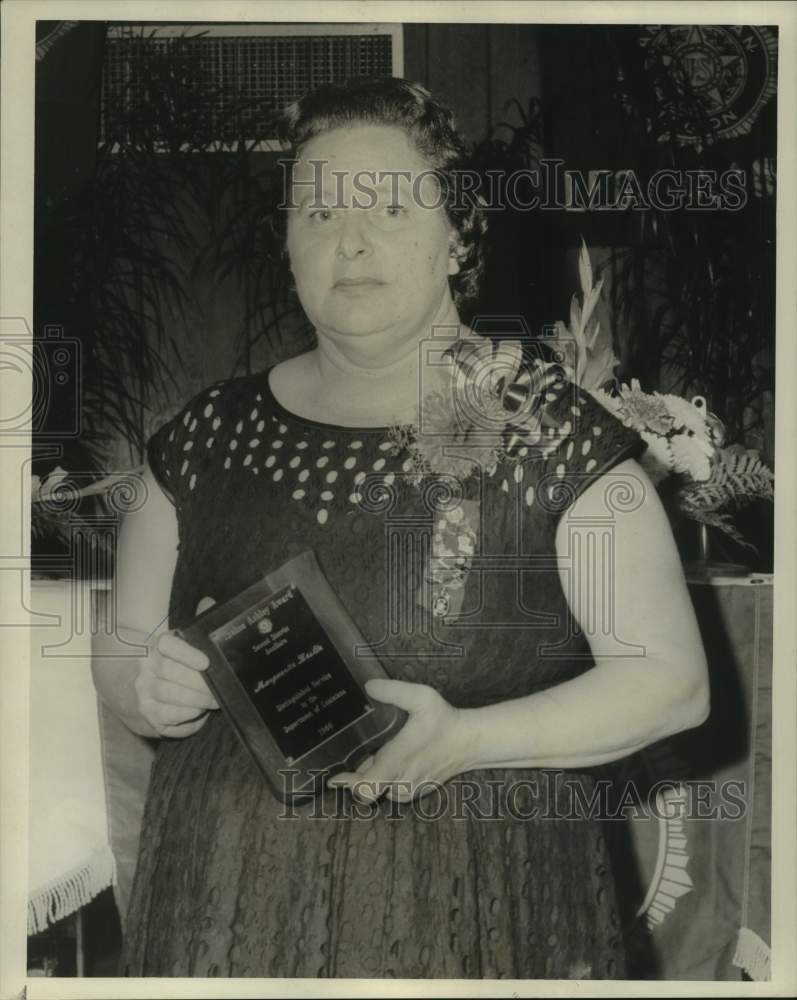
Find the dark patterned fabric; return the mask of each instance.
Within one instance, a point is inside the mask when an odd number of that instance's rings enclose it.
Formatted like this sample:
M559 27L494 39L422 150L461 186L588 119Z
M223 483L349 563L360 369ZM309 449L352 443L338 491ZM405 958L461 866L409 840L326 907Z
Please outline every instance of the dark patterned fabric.
M595 779L588 773L503 769L471 771L449 782L441 793L407 804L354 805L348 792L330 790L312 806L285 807L268 790L221 713L215 712L196 736L161 742L152 773L123 956L123 973L136 976L607 978L624 976L624 954L607 851L599 821L563 819L576 784L587 797ZM430 511L429 494L407 481L408 456L391 442L386 428L344 428L297 417L280 406L269 389L268 371L209 386L151 438L148 453L154 473L177 507L180 544L169 609L170 628L189 624L203 595L223 602L308 545L390 676L431 685L457 707L476 707L540 691L589 669L593 661L568 608L555 563L554 535L561 511L590 484L645 445L590 397L566 383L549 396L540 440L516 464L506 461L466 480L463 515ZM424 588L430 543L460 539L466 573L455 603L456 617L445 616Z

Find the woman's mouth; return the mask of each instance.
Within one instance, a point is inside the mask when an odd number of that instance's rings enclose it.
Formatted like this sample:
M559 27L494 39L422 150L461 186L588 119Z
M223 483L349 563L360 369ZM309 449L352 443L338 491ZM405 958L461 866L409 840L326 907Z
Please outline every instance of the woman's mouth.
M382 286L385 283L375 278L365 277L357 277L355 278L343 278L339 279L335 282L333 287L345 291L367 290Z

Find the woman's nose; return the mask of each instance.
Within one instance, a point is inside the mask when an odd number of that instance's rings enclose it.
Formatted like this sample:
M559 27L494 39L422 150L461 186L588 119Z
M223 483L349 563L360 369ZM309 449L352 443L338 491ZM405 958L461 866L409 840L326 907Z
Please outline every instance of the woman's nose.
M371 250L371 245L365 232L365 222L364 213L356 209L345 210L337 251L340 256L349 259L353 259L370 254Z

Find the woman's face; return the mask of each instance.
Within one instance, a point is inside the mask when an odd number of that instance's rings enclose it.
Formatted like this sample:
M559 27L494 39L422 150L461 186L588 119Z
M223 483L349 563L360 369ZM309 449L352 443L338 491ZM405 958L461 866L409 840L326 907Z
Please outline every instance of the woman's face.
M365 124L332 130L307 142L294 169L292 207L288 213L287 248L299 298L307 315L318 331L339 341L382 334L409 339L428 336L434 319L451 306L447 275L456 273L457 263L451 252L453 231L441 202L438 182L431 173L430 165L400 127Z

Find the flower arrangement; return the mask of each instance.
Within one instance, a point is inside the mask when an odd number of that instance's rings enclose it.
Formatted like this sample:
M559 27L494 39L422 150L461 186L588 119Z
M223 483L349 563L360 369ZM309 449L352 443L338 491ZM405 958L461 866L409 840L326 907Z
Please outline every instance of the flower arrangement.
M639 433L648 446L640 461L656 485L673 476L676 480L675 501L677 510L689 518L721 530L741 544L752 548L734 527L729 509L762 498L772 501L774 476L755 450L736 444L725 447L723 423L707 409L705 398L698 396L690 401L676 395L644 391L636 379L620 385L613 374L619 362L612 349L611 335L596 315L604 282L594 280L589 253L583 241L579 257L580 292L572 296L569 323L557 322L559 357L555 362L538 362L533 373L523 369L522 346L518 341L502 342L499 348L490 340L461 342L457 369L467 374L461 395L476 398L476 405L458 412L447 393L434 391L424 397L415 422L391 427L388 434L395 448L408 454L406 469L410 482L419 487L426 475L447 475L462 481L482 467L492 475L501 460L517 462L518 435L539 440L547 421L544 400L546 389L564 373L567 379L587 392L608 411ZM66 540L77 516L62 501L104 494L120 480L113 474L80 490L68 483L68 473L58 466L44 480L32 476L32 537L55 534ZM538 405L526 408L520 420L510 404L519 396ZM514 438L497 432L514 423ZM484 428L496 429L485 444ZM143 466L120 474L141 473ZM555 436L548 447L554 449L559 445ZM469 552L459 551L458 561Z
M725 446L723 422L709 412L703 396L688 400L676 395L644 391L636 378L628 384L619 384L614 374L619 361L613 352L611 334L597 317L604 281L594 281L589 253L583 241L579 257L580 292L572 297L569 323L556 323L559 355L557 361L537 364L534 374L521 373L522 348L518 342L502 342L498 355L490 341L481 346L468 345L479 381L478 419L464 420L444 393L432 392L421 401L422 418L409 425L390 428L394 445L408 452L410 477L417 485L427 473L466 477L481 466L493 473L500 459L518 460L505 442L468 451L472 436L487 424L515 420L507 401L519 385L525 395L535 394L541 403L556 369L642 437L648 446L640 461L656 485L674 476L676 510L691 519L719 529L739 543L752 548L734 527L729 509L759 498L772 500L774 475L754 450L738 445ZM547 421L543 405L527 413L519 428L533 437ZM493 352L494 364L487 352Z
M677 477L675 500L677 511L694 520L719 529L742 545L750 547L734 526L728 508L742 505L758 498L773 500L774 474L761 460L757 451L738 444L724 447L725 430L720 419L709 411L704 397L696 396L690 401L676 395L643 391L638 380L618 385L613 393L604 387L614 379L613 372L619 362L612 352L610 338L600 338L601 330L594 311L601 295L602 281L594 283L588 250L582 241L579 263L581 302L576 294L572 299L570 327L558 324L559 337L571 340L575 346L575 364L566 368L568 377L587 391L610 412L639 433L648 446L640 461L655 484L672 475Z
M409 482L419 486L424 476L432 474L464 479L481 468L493 476L501 460L516 463L526 452L514 447L539 435L542 428L559 425L547 416L543 403L545 390L561 379L561 367L555 363L538 363L533 373L524 369L522 362L522 344L516 341L506 341L497 346L486 338L480 342L459 341L450 350L456 361L453 391L435 390L425 395L416 411L416 419L408 424L391 426L388 433L396 449L408 453ZM550 442L548 448L554 449L558 442Z
M388 436L397 452L406 452L408 456L408 481L418 487L425 476L433 474L465 479L478 467L476 455L468 448L473 428L461 420L451 405L450 399L446 393L436 390L426 395L421 403L422 415L409 424L390 426ZM495 467L499 459L499 453L496 449L491 456L490 468Z

